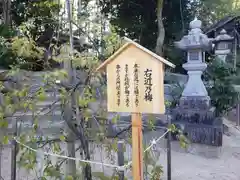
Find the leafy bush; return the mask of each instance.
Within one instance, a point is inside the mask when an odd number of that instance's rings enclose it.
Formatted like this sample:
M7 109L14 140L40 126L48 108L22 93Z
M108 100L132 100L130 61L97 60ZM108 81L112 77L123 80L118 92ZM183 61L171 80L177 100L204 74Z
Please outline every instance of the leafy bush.
M216 111L217 115L223 115L228 111L235 105L238 100L238 93L234 88L232 79L236 76L236 72L230 64L224 63L220 61L220 60L216 58L211 61L208 65L208 67L204 74L204 79L207 83L206 82L208 92L210 97L211 97L211 102L214 107L216 107Z
M11 39L16 33L11 29L4 25L0 25L0 66L4 68L10 68L10 66L16 63L16 57L14 55L13 50L12 52L10 45L11 47Z

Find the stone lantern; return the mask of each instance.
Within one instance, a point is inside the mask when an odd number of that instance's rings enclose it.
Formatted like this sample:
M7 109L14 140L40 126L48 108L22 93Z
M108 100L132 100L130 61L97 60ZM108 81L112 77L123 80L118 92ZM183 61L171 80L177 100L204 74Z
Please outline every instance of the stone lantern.
M213 39L208 38L201 30L202 22L196 18L190 23L190 29L189 34L184 36L181 40L175 43L178 48L183 50L187 52L187 62L183 64L183 68L187 70L188 76L188 80L185 86L180 99L178 106L172 110L172 123L179 127L192 143L196 143L214 146L218 147L222 145L222 120L216 118L215 108L211 106L210 99L208 93L204 84L201 78L203 71L207 69L207 65L205 62L205 52L212 49L212 43ZM193 148L195 149L193 153L197 153L197 148ZM206 148L206 154L208 151ZM202 153L200 148L200 152Z
M226 31L227 30L223 29L218 36L214 39L213 43L215 44L215 53L218 58L223 62L224 62L225 64L226 60L227 55L231 53L231 49L230 46L234 39L234 37L229 36Z
M202 26L202 22L196 18L190 23L190 30L188 34L189 35L184 36L180 41L175 43L176 46L180 49L187 51L187 61L184 65L183 63L183 68L188 71L188 75L189 75L188 81L182 94L182 97L201 97L205 98L209 96L203 82L201 78L203 71L207 68L207 64L205 62L205 51L206 51L212 48L211 47L212 43L211 44L212 39L209 39L206 35L202 33L201 26Z

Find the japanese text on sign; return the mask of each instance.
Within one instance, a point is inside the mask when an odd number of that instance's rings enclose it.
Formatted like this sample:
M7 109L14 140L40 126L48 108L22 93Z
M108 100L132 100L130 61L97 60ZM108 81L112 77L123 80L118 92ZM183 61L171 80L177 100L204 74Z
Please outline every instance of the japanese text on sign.
M117 65L116 68L116 75L117 73L116 78L116 85L117 99L117 105L120 106L120 100L121 102L120 98L121 94L120 88L121 90L120 81L120 67L121 69L120 65Z
M134 66L134 90L135 98L135 102L136 108L139 104L139 66L140 65L136 64Z
M144 97L145 101L150 101L150 103L153 99L152 92L152 84L153 86L152 81L152 70L148 69L147 68L144 72L144 81L145 89L145 93Z
M129 68L127 64L125 66L125 75L124 82L124 86L125 92L124 90L125 94L125 102L127 107L129 107L130 99L129 98L130 92L130 88L129 90L130 86L130 84L129 80L130 82L129 77Z

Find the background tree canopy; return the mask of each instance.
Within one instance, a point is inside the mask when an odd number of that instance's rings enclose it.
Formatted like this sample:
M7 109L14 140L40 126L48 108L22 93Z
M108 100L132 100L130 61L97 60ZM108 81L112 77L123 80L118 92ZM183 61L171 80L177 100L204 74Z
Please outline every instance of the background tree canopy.
M131 1L125 0L110 0L112 1L105 0L101 0L102 12L104 12L110 19L111 24L115 26L119 34L123 36L126 35L132 39L137 39L139 43L148 48L154 51L156 43L158 29L157 24L157 16L156 12L157 8L157 1L141 0L135 0ZM163 8L163 21L165 29L165 39L163 48L165 57L166 57L175 63L178 67L175 71L181 71L180 64L182 63L182 59L179 55L179 53L174 47L173 42L180 39L187 31L189 22L193 19L194 15L190 6L189 7L190 1L188 0L178 0L176 1L164 1Z
M101 11L110 21L111 25L115 28L117 33L122 36L127 36L132 39L137 39L141 45L145 46L151 50L155 51L156 43L158 35L158 24L157 13L158 3L162 1L162 19L165 31L165 35L163 37L164 43L162 48L164 57L176 64L177 68L174 69L175 72L183 73L184 71L181 66L185 59L182 52L181 52L174 47L174 41L179 40L182 36L188 32L189 26L189 22L196 16L202 20L204 24L204 28L220 19L226 15L239 14L240 10L240 5L237 0L176 0L172 1L166 0L130 0L99 0L95 3ZM11 3L11 24L18 29L25 25L25 35L30 36L37 45L48 50L53 39L53 35L57 28L60 28L56 22L57 22L62 4L55 0L29 1L31 0L13 0ZM83 9L91 1L87 0L82 0ZM4 65L6 59L3 59L1 65ZM7 63L11 64L16 63L12 60ZM0 10L4 15L4 9ZM40 62L40 66L44 65ZM83 16L83 14L78 15Z
M45 52L41 53L35 48L38 47L46 49L42 51L47 51L52 43L53 37L55 31L58 26L57 22L58 16L61 6L57 1L53 0L49 1L45 0L40 1L18 0L12 0L11 3L11 11L9 11L9 14L11 21L9 25L4 18L3 20L4 24L1 24L1 28L0 35L4 38L8 38L8 41L13 41L15 36L21 36L27 38L25 44L27 46L27 42L31 40L34 46L32 50L43 57L36 56L32 56L28 58L19 58L12 52L10 47L2 46L3 56L0 57L0 65L3 67L8 68L12 65L21 64L22 68L25 68L35 70L39 70L43 69L44 63L45 58L44 53ZM2 13L6 15L7 8L2 9ZM7 40L2 39L2 43ZM7 33L13 31L16 33Z
M165 36L163 49L165 58L166 58L173 62L178 67L173 71L181 73L185 71L181 67L181 65L184 61L184 57L182 53L174 47L173 42L178 40L189 31L189 22L193 20L195 16L202 20L205 28L220 19L227 15L239 14L240 6L237 0L193 0L195 1L187 0L175 0L173 1L163 0L163 11L162 18L165 30ZM108 16L112 25L116 27L118 33L123 36L125 35L132 39L136 39L144 46L154 51L158 34L157 17L156 11L157 9L157 0L134 0L130 1L126 0L100 0L101 4L102 12Z

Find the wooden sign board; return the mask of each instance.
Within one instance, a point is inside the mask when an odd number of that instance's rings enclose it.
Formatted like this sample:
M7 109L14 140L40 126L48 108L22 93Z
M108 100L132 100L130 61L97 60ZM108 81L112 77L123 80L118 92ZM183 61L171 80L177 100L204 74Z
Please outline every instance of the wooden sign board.
M107 86L108 108L108 112L121 112L142 113L161 114L165 113L164 92L164 63L174 67L174 65L131 40L127 39L129 41L97 69L100 70L105 67L107 72Z

